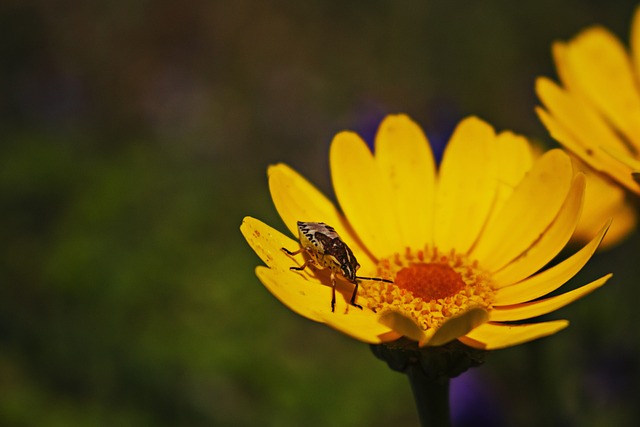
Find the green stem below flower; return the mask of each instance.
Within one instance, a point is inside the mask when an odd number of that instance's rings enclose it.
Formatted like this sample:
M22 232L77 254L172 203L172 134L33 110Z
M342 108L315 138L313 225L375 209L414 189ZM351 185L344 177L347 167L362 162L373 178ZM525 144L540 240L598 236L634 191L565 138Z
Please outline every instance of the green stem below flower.
M404 373L409 377L421 425L425 427L451 427L449 401L449 387L450 379L459 375L471 367L478 366L484 362L485 351L473 349L464 345L456 340L440 346L419 348L416 342L405 338L393 342L370 346L374 355L388 364L391 369Z
M413 365L407 369L406 373L409 378L415 401L421 427L451 427L450 417L449 394L449 379L437 381L427 378L423 373L420 367Z

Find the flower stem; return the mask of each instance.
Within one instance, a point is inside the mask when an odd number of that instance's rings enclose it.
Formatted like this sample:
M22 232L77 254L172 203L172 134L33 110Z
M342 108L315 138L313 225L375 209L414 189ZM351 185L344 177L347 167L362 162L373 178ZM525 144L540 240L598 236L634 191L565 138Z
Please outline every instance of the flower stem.
M473 349L464 345L458 341L453 341L441 346L419 348L416 342L402 337L397 341L371 346L372 351L376 357L386 362L391 369L404 373L409 377L421 425L425 427L446 427L451 426L449 400L449 379L457 376L472 367L481 365L484 361L485 351Z
M447 427L451 426L450 418L449 395L449 379L441 380L436 380L430 379L425 376L420 368L414 365L408 368L406 372L409 378L414 397L420 423L421 427Z

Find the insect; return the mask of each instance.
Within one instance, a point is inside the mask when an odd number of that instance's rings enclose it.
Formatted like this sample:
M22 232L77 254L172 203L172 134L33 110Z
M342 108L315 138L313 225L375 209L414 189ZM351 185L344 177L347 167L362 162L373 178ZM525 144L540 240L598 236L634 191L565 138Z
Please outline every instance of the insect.
M290 267L291 270L301 271L310 265L319 268L329 269L331 271L332 291L331 310L335 311L335 298L336 278L340 277L354 284L355 288L350 300L350 304L361 309L363 308L355 302L358 288L358 279L380 281L394 283L390 280L381 278L357 276L356 272L360 266L351 250L338 235L333 227L321 222L309 222L297 221L299 235L300 249L296 251L291 251L283 247L282 251L291 256L301 253L308 255L308 259L300 267L294 266Z

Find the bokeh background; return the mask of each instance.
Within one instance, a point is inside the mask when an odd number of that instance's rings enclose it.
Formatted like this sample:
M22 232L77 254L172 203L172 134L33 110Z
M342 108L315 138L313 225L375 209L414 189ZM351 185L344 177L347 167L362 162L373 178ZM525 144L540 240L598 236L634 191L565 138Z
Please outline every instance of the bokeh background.
M435 145L441 146L459 119L473 113L496 125L553 144L534 114L534 78L539 75L555 76L549 48L554 39L567 39L589 24L602 23L626 41L635 1L411 1L161 1L60 2L4 0L0 8L0 426L416 426L418 422L407 379L376 359L365 345L293 314L273 298L253 275L259 262L238 231L243 216L252 215L284 230L267 193L266 166L278 161L290 164L332 197L327 148L335 132L351 128L371 140L380 119L387 113L407 112L423 126ZM598 254L568 289L613 271L616 275L604 289L549 317L571 319L573 326L557 335L528 345L491 353L485 365L456 379L451 389L455 425L583 426L636 425L640 419L638 397L640 340L637 328L639 238L635 235L616 248Z

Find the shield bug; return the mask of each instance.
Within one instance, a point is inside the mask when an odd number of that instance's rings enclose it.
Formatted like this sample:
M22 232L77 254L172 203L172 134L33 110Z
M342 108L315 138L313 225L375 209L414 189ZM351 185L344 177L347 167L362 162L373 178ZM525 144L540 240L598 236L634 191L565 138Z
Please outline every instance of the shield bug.
M351 250L338 235L333 227L321 222L309 222L297 221L299 235L300 247L297 251L291 251L283 247L282 249L287 255L293 256L302 253L308 256L303 265L290 267L291 270L301 271L310 266L322 269L329 269L331 273L332 291L331 309L335 312L335 296L336 278L341 278L354 284L355 288L350 300L350 304L361 309L363 308L355 302L358 288L358 279L380 281L393 283L393 281L381 278L357 276L356 272L360 266Z

